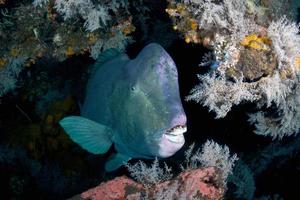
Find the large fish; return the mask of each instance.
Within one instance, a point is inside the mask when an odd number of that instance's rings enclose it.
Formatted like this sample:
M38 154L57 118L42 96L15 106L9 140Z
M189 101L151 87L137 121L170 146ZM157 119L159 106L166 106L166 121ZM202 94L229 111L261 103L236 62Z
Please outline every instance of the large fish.
M130 60L126 54L120 54L113 50L109 50L102 54L95 64L93 71L87 85L85 100L81 112L81 116L70 116L61 120L60 124L69 136L84 149L95 154L102 154L108 151L113 142L117 153L112 156L106 163L105 168L108 171L112 171L118 168L132 158L148 158L161 157L163 158L171 156L181 148L185 142L183 134L186 130L186 116L182 106L179 93L177 69L172 59L164 49L158 44L152 43L143 48L143 49L135 59Z

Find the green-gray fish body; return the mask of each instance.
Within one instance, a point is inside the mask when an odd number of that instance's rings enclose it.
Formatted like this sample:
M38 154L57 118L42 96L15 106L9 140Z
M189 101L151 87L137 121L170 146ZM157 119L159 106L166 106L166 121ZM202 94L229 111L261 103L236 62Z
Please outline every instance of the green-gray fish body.
M105 53L94 65L94 71L90 78L88 83L86 96L81 113L81 117L77 116L66 117L60 123L73 140L89 152L98 154L106 152L113 142L117 153L106 164L106 170L111 171L116 169L131 158L141 158L168 157L172 155L182 147L184 143L184 139L183 134L186 130L186 117L181 102L179 93L177 72L175 64L172 59L164 49L159 44L148 44L135 59L130 60L126 54L118 54L113 51ZM110 59L113 55L114 59Z

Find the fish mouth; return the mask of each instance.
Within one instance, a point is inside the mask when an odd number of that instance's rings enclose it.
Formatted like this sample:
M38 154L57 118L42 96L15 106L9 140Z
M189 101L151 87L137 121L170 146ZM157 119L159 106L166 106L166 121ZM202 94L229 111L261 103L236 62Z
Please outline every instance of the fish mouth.
M177 125L167 130L165 134L169 135L174 136L181 134L187 131L187 129L186 125Z
M174 143L180 143L184 142L183 132L184 134L187 130L187 129L186 125L177 125L167 130L165 133L166 138L170 141Z

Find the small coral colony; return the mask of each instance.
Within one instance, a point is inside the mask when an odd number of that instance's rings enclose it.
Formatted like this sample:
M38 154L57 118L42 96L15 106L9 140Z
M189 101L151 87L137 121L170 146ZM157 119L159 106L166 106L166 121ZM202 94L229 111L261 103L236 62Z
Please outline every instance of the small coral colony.
M216 119L225 118L234 106L247 103L255 104L255 110L248 114L248 121L252 126L254 133L272 139L272 145L277 147L276 151L269 146L259 150L252 158L230 153L228 147L209 140L201 148L194 152L192 146L186 150L183 163L174 174L181 170L186 171L209 167L214 167L219 173L219 184L223 192L228 189L230 198L253 199L255 191L255 178L264 171L273 159L297 152L300 148L297 136L300 126L300 44L299 25L296 23L298 0L162 0L155 3L144 0L24 0L17 1L0 0L0 98L3 109L8 98L20 99L15 105L16 111L28 122L12 127L6 123L11 117L1 116L0 131L7 132L7 141L1 142L0 163L0 171L13 165L13 161L22 158L31 178L38 182L45 179L45 159L49 163L48 155L55 155L61 152L67 156L83 149L92 154L106 154L113 145L116 152L104 161L106 171L111 172L125 165L131 177L149 189L154 185L174 178L170 168L166 165L162 169L157 159L171 157L185 145L184 133L192 134L186 124L189 119L185 114L181 101L195 101L215 114ZM199 82L184 99L180 100L176 63L167 52L169 46L162 44L148 44L156 40L149 34L159 30L163 23L173 28L168 31L177 34L175 40L183 40L187 46L199 46L208 52L200 59L199 68L205 69L205 73L197 74ZM78 184L89 165L83 158L74 158L80 169L71 167L68 163L56 158L62 169L53 167L64 181L60 189L40 186L36 186L38 190L60 197L72 196L93 185L92 180L82 187ZM211 199L192 191L196 196L187 195L184 190L180 195L170 196L170 192L176 189L170 188L159 192L160 197L147 194L139 194L139 199L165 199L163 195L173 198ZM19 176L5 177L12 186L6 194L19 198L25 192L26 180ZM69 76L57 74L51 64L63 66L85 57L79 70L74 66L70 71ZM128 46L141 42L144 47L135 59L129 58ZM149 25L157 7L168 18L167 22L153 23ZM141 161L130 165L132 159L156 159L150 168ZM289 147L280 144L280 141L292 135L296 136ZM68 193L64 193L65 188L73 183L79 187ZM34 106L24 109L21 105L23 101ZM105 173L103 172L94 182L100 183ZM19 135L20 130L26 130L26 139ZM254 167L253 162L261 163L261 168ZM30 163L40 166L33 171ZM54 180L54 176L47 179L49 183ZM271 199L276 196L268 196L260 198ZM25 151L30 157L18 152ZM269 155L264 157L259 154Z

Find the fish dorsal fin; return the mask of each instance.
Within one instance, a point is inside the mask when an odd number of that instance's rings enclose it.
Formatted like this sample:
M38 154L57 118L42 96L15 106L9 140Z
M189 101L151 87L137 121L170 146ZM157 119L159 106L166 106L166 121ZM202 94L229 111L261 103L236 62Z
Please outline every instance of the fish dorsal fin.
M59 123L64 129L71 139L78 144L84 149L91 153L96 154L102 154L107 152L112 144L113 130L108 127L83 117L77 116L70 116L62 119Z
M92 73L94 72L105 63L115 58L121 54L121 53L118 49L114 48L109 48L111 49L108 49L101 53L98 57L95 64L94 64L92 69Z
M109 172L113 171L117 169L126 163L132 158L128 156L123 154L117 153L109 157L109 158L105 165L105 170Z

